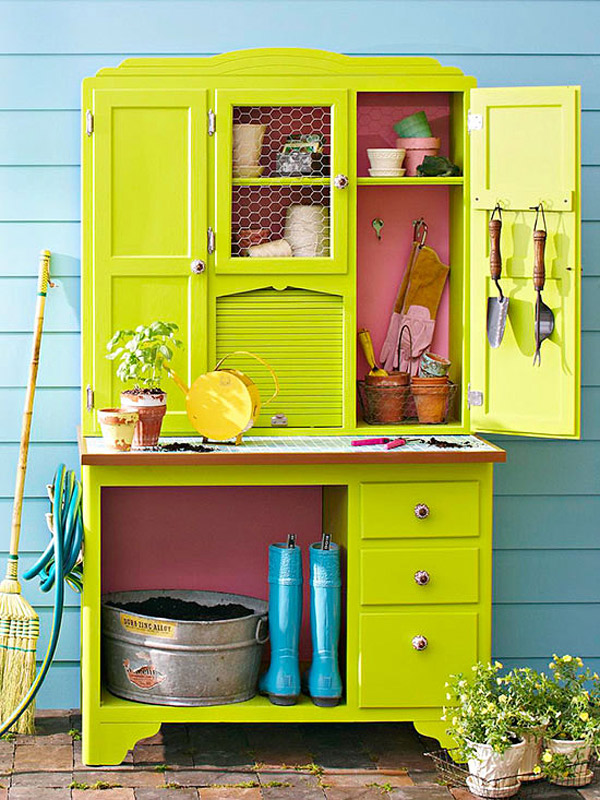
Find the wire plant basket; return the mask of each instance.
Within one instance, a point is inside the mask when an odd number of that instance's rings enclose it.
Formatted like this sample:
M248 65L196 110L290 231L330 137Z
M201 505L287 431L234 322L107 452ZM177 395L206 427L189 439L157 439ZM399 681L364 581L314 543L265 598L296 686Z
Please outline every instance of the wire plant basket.
M412 424L443 424L458 420L458 409L460 393L460 384L450 383L439 390L429 389L430 406L427 414L418 409L410 386L372 385L361 379L357 383L359 402L363 420L368 424L374 425L389 424L393 425Z
M439 783L448 787L465 787L474 797L493 798L515 797L519 800L532 800L547 797L550 786L546 780L541 780L535 773L507 776L497 779L488 779L472 776L466 764L455 761L452 750L443 749L425 753L425 755L433 760ZM574 777L567 777L551 782L563 787L580 787L597 781L598 758L593 754L585 763L573 763L570 769L575 773ZM581 775L576 775L582 772L587 776L583 783Z

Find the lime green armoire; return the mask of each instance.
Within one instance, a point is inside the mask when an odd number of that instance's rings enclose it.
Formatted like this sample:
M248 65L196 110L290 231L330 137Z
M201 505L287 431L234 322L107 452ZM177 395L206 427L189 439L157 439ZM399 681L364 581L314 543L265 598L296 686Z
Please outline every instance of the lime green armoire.
M468 436L480 432L567 438L579 437L580 275L579 91L578 87L476 88L476 80L428 58L356 58L302 49L260 49L203 58L135 58L83 81L83 337L82 456L85 499L85 581L82 636L84 761L89 764L116 763L137 740L154 732L162 721L340 721L411 720L424 732L445 740L440 717L445 676L490 655L492 465L505 456L496 446L443 452L337 453L318 441L377 432ZM345 679L345 702L334 710L303 703L279 709L261 697L238 705L188 709L133 703L113 697L102 688L100 602L111 554L102 551L103 502L109 490L154 487L158 504L163 490L190 487L321 487L322 523L346 549L346 623L342 644ZM121 387L105 354L112 332L157 319L177 322L184 344L173 365L188 384L233 350L253 351L268 361L279 375L281 395L263 411L238 455L102 455L92 444L99 433L96 409L118 405ZM356 345L358 328L369 327L379 351L413 239L412 220L422 217L429 226L428 241L451 268L437 318L434 347L452 361L450 377L457 388L451 415L445 425L367 425L357 399L357 381L366 369ZM366 149L395 146L394 123L423 108L444 154L461 169L458 177L371 177ZM541 366L534 366L533 208L543 204L547 227L545 300L555 313L555 332L541 347ZM511 302L502 346L492 350L486 336L487 298L497 295L489 273L488 221L497 204L502 207L503 290ZM309 170L288 170L281 153L291 134L313 135L321 147ZM163 435L194 435L185 413L185 399L170 378L163 381L169 397ZM234 125L262 129L257 155L240 160ZM271 392L270 375L259 365L238 355L231 363L251 376L265 398ZM291 210L310 206L316 237L307 243L294 232ZM252 437L271 437L270 452L252 451ZM293 453L293 437L313 447L311 455ZM424 635L429 645L421 653L410 642ZM432 579L422 586L413 576L425 570ZM425 503L429 513L423 519L414 510ZM371 222L383 219L379 238ZM168 546L155 557L168 561ZM264 254L269 242L279 255Z

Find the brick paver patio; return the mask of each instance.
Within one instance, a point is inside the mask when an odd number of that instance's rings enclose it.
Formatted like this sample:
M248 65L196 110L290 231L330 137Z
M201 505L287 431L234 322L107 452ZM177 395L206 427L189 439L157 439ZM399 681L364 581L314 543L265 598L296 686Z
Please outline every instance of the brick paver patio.
M80 717L76 712L40 712L37 735L4 738L0 743L0 800L211 800L454 800L471 800L472 795L464 789L449 790L437 783L431 760L423 754L438 744L417 735L411 725L398 724L264 725L166 725L157 736L139 743L119 767L87 768L81 764ZM541 784L525 796L556 800L572 798L600 800L600 782L579 791Z

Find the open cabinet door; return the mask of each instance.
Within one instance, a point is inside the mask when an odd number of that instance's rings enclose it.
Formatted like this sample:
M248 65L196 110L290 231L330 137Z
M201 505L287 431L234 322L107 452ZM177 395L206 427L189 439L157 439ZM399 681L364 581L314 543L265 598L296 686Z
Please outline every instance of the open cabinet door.
M471 357L469 398L472 429L476 431L577 439L579 434L580 380L580 178L579 135L580 93L577 87L471 89L469 118L470 142L470 265L471 269L470 318ZM502 274L500 284L510 303L503 340L497 348L490 347L486 331L488 297L499 297L490 273L489 221L496 204L501 206L503 223L501 233ZM540 345L541 364L534 366L536 293L533 283L534 254L533 235L536 212L530 208L543 203L547 229L545 253L546 280L541 299L554 312L554 333Z

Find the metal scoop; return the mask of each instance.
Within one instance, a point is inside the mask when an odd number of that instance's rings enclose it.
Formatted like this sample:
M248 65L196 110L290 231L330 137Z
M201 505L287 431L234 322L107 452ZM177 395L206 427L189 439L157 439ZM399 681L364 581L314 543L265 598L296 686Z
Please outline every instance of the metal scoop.
M499 282L502 270L502 260L500 246L500 240L502 225L501 207L497 205L493 212L489 224L490 246L490 272L499 294L498 298L488 297L487 318L487 334L489 343L492 348L497 348L501 343L505 329L509 303L509 299L504 296ZM498 219L493 218L498 212Z
M532 207L536 212L533 235L534 243L534 260L533 281L537 296L535 310L535 339L536 347L533 361L533 365L541 365L541 345L544 340L551 336L555 325L554 315L551 309L543 303L541 293L545 284L545 247L547 235L547 229L543 204L539 203L537 207ZM541 214L544 229L538 230L538 221Z
M534 273L533 280L537 295L535 310L535 337L536 347L533 361L533 365L541 365L541 343L552 335L555 325L554 313L542 300L541 294L545 283L545 265L544 258L546 238L547 234L545 230L534 230Z

